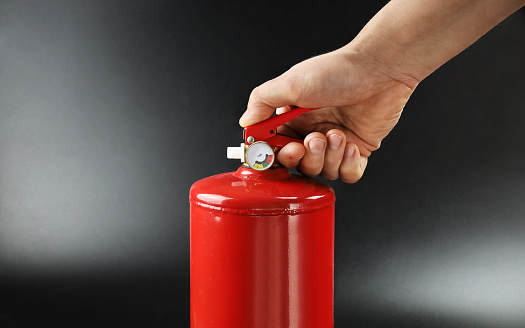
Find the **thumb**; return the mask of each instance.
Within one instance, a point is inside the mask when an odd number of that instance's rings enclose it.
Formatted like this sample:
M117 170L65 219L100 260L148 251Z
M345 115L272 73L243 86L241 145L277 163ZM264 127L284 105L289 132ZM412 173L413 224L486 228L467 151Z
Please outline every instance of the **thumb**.
M247 109L239 120L239 124L243 127L255 124L268 118L271 117L276 108L288 105L295 105L296 99L296 93L292 91L294 89L288 79L286 73L257 87L251 93L248 103Z

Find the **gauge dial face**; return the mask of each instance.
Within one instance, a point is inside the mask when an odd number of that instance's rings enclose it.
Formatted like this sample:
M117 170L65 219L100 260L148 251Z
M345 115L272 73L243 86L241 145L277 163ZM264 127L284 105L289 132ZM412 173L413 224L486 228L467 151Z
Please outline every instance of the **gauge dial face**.
M246 161L250 167L256 170L262 171L267 169L271 167L274 161L275 157L273 149L268 143L261 141L254 143L250 145L246 151Z

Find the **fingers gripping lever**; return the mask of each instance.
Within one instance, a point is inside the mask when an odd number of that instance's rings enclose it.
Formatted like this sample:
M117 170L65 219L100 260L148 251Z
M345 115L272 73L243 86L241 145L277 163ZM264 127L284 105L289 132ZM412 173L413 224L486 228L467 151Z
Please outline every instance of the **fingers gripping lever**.
M302 143L302 140L297 139L282 135L277 133L277 127L284 124L292 119L316 108L297 108L288 112L274 116L264 121L244 128L243 135L244 143L239 147L228 147L227 154L228 158L235 159L239 159L250 167L256 170L265 170L272 166L275 159L274 147L282 147L291 142L298 142Z

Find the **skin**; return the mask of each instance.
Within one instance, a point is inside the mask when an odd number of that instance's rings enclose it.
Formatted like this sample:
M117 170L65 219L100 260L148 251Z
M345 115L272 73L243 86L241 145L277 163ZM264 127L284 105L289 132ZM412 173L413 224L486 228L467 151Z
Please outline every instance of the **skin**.
M282 148L277 155L277 160L287 168L297 167L300 172L308 176L320 175L325 179L334 180L340 177L344 182L354 183L362 177L371 153L379 148L382 141L397 123L408 99L422 80L463 50L508 16L525 4L525 0L447 0L445 6L443 0L393 0L378 13L349 44L332 52L306 60L294 66L280 76L257 87L251 93L246 110L240 120L240 126L248 126L269 118L275 110L279 114L297 107L316 108L320 109L306 113L278 128L279 133L304 139L304 144L291 143Z

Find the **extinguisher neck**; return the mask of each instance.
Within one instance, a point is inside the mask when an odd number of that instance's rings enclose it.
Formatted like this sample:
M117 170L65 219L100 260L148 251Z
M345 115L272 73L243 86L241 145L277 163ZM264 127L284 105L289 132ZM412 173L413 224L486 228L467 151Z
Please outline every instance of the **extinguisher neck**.
M273 167L269 169L262 171L255 170L251 168L241 165L234 175L239 178L246 180L283 180L287 179L291 177L291 175L285 168L281 167Z

